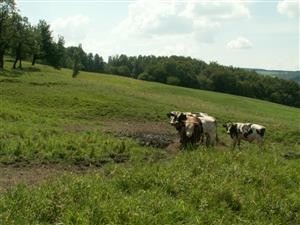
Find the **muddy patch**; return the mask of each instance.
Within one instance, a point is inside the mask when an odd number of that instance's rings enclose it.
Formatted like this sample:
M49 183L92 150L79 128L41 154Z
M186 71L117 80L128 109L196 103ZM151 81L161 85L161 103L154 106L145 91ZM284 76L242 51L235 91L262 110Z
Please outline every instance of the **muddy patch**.
M29 82L30 85L37 86L44 86L48 87L55 86L64 86L68 84L64 82L42 82L44 83L36 82Z
M13 186L20 184L26 184L24 185L32 186L52 178L63 175L87 175L98 170L94 167L84 167L68 165L47 164L43 165L40 164L36 165L18 165L20 164L2 165L0 163L0 191L4 191Z
M178 141L178 135L175 129L167 123L161 122L140 122L132 121L134 122L111 121L106 121L104 122L97 122L93 125L75 124L67 124L63 126L63 129L68 132L77 132L94 131L100 129L104 133L110 134L116 137L121 138L123 137L132 138L138 141L139 144L143 146L149 146L157 148L162 148L164 149Z
M174 140L172 136L173 135L166 134L162 134L144 133L133 133L131 134L127 133L125 134L121 132L121 133L117 134L120 136L124 136L135 139L140 143L138 144L145 146L149 146L159 148L165 148L169 146Z
M26 67L22 69L22 71L27 72L39 72L42 70L40 68L34 67Z
M177 135L174 129L166 123L160 122L114 122L110 121L102 124L102 131L106 133L110 133L118 137L127 137L132 138L138 141L141 145L145 146L149 146L159 148L166 148L176 140Z

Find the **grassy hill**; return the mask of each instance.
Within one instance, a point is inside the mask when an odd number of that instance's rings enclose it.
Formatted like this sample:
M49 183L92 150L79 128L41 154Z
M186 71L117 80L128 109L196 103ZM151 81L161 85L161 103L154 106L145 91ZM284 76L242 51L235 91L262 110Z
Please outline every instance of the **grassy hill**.
M3 185L0 197L0 224L185 224L298 224L300 220L300 166L299 159L282 157L289 152L300 153L300 109L258 100L213 92L190 89L102 74L82 73L75 79L71 78L71 70L56 70L46 66L38 65L34 67L25 64L26 68L22 71L6 69L0 73L1 100L0 123L0 155L1 171L6 171L12 167L22 171L29 167L58 166L67 165L77 170L84 168L93 168L92 172L81 175L77 173L67 173L61 176L55 176L31 186L27 183L10 186ZM156 148L141 144L141 139L146 142L161 141L161 137L168 137L172 142L176 135L169 123L166 113L173 110L188 111L202 111L216 117L218 121L218 133L222 143L212 149L199 148L194 150L179 151L173 144L166 148ZM261 151L253 144L243 143L241 151L229 149L231 141L220 125L228 120L263 124L267 129L265 150Z

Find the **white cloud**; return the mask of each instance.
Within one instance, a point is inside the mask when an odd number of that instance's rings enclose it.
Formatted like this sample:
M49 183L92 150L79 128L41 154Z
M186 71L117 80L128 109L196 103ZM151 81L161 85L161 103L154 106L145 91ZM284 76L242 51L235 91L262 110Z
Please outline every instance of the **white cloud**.
M215 41L215 37L217 33L218 33L222 26L220 22L213 22L207 23L206 21L202 20L195 20L194 22L194 26L193 35L196 41L204 43L212 43Z
M64 36L67 45L77 45L81 42L87 37L88 33L90 20L89 17L82 15L78 14L80 15L75 15L70 17L58 18L52 22L51 23L51 28L54 32L54 36L56 37L56 36L60 35Z
M212 0L208 2L209 1L195 1L192 0L188 1L187 5L184 11L184 14L190 17L195 18L213 21L217 21L232 20L250 18L250 14L249 10L246 6L242 1L224 1Z
M227 43L227 47L231 49L248 49L252 48L253 45L252 44L249 40L244 37L239 37Z
M156 36L165 36L182 35L192 34L196 41L204 43L210 43L214 42L214 38L219 31L226 22L234 22L238 20L250 18L250 12L244 3L240 1L230 2L223 2L212 0L211 2L203 1L205 2L191 0L184 2L175 1L169 2L164 2L157 0L147 1L149 0L137 0L129 5L128 11L128 15L119 25L115 31L115 33L121 35L125 38L152 38Z
M277 11L281 14L286 15L290 18L299 17L300 3L300 1L281 0L277 5Z

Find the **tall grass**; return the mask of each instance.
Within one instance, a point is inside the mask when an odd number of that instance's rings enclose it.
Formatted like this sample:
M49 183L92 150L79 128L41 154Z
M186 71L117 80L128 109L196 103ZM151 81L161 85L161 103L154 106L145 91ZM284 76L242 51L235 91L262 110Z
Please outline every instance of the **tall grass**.
M217 151L209 151L201 150L179 153L174 159L166 161L135 163L125 167L112 164L105 166L101 171L85 177L71 176L64 176L45 183L33 189L21 185L11 189L1 196L0 211L3 224L162 224L299 224L300 220L299 175L300 166L298 162L287 161L279 155L280 150L276 148L264 153L253 147L240 152L223 150Z

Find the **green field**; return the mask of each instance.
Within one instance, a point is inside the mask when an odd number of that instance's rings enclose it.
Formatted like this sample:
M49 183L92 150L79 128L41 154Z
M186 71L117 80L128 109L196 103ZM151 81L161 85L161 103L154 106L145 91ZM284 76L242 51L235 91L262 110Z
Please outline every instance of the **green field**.
M295 157L286 158L282 157L289 152L300 154L300 109L259 100L225 94L178 87L109 75L81 72L76 79L71 78L72 71L66 69L56 70L46 66L39 65L32 67L25 63L25 70L10 70L11 65L6 62L7 70L0 71L1 103L0 120L0 224L254 224L300 224L300 159ZM169 136L176 135L165 114L172 110L205 112L217 118L220 144L210 150L200 146L199 149L180 151L176 145L165 148L157 148L140 144L139 140L124 136L132 131L139 134L165 134ZM222 128L222 122L234 121L260 123L266 127L266 143L263 151L253 144L242 143L241 150L232 151L230 147L231 141ZM44 167L53 168L57 171L61 168L71 168L72 172L66 170L45 179L37 180L33 184L25 179L16 180L13 184L1 178L6 176L3 171L13 176L33 168L41 168L40 174Z

